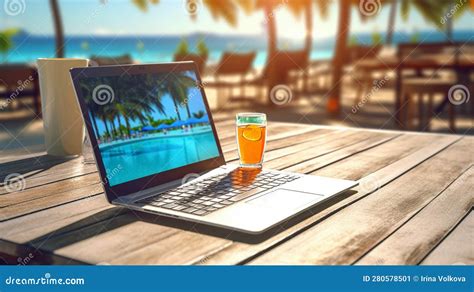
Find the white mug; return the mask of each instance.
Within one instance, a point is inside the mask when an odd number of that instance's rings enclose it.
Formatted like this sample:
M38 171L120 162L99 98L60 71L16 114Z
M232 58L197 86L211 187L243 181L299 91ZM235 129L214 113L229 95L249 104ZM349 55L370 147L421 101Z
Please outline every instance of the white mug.
M39 58L37 62L40 86L40 90L42 105L42 114L43 118L46 150L49 155L60 156L65 156L80 155L82 151L82 144L84 140L85 130L81 113L75 95L69 71L72 67L88 67L88 59L56 58Z

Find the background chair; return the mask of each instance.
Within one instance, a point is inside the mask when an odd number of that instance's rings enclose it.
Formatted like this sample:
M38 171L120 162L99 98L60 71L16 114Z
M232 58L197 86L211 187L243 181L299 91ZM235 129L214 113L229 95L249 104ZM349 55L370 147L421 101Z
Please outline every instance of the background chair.
M41 106L39 86L37 70L33 65L23 64L9 64L0 66L0 98L5 99L7 106L14 100L21 98L25 98L29 97L33 99L34 109L36 115L41 116Z
M305 92L307 88L307 84L309 61L309 53L303 50L299 51L278 51L270 60L269 58L261 74L257 76L253 76L249 81L248 79L246 83L260 88L259 96L266 96L265 93L268 94L274 86L282 84L288 85L292 89L293 93ZM265 101L270 104L270 99L268 96Z
M246 101L245 86L246 88L245 77L254 69L252 67L256 54L255 52L245 53L224 52L219 62L216 66L212 75L213 80L209 81L206 81L206 86L215 87L218 91L218 95L220 95L220 89L230 89L230 101ZM232 96L232 91L235 87L239 88L239 96Z

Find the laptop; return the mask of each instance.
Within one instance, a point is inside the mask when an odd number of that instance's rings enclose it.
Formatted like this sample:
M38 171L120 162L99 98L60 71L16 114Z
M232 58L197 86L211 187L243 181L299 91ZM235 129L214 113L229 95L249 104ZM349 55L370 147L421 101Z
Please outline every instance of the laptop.
M70 72L107 200L112 204L136 210L253 234L261 233L292 217L357 185L354 181L337 179L266 169L244 169L236 165L226 163L204 89L194 62L178 62L174 63L73 68Z

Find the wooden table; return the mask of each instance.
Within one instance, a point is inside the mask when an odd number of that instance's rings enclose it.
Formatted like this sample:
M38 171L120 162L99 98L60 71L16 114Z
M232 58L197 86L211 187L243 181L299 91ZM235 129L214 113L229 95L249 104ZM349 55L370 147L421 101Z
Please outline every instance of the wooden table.
M0 189L0 260L16 263L27 258L29 263L64 264L323 264L474 264L472 237L474 227L473 212L474 195L473 137L452 135L425 134L329 127L270 122L265 167L360 181L360 185L322 206L317 207L259 236L252 236L132 211L110 205L105 200L94 165L82 165L82 159L62 160L39 154L35 155L0 158L1 179L13 172L25 174L26 189L16 192L7 192L5 188ZM234 140L234 122L229 119L218 122L218 130L227 161L236 163L237 155Z
M406 103L401 91L403 79L403 73L407 70L414 70L420 77L423 70L453 70L456 74L456 81L452 84L473 84L470 79L470 74L474 69L474 55L463 55L457 57L453 55L441 55L437 55L414 58L408 58L400 60L399 58L377 58L361 60L356 65L357 70L361 71L363 76L371 76L372 72L379 71L395 70L396 74L395 87L395 101L394 116L398 121L401 129L405 129L405 124L401 114L402 110ZM442 103L443 107L448 101L448 97L446 93L446 96ZM368 84L372 84L372 80L367 79Z

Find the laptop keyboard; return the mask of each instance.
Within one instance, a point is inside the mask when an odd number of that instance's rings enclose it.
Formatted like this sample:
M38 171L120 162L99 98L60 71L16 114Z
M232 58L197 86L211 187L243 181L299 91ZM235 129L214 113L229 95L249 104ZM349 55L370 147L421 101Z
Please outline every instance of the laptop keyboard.
M167 191L155 196L146 198L136 202L145 205L150 205L200 216L203 216L259 193L279 186L285 183L290 182L301 176L290 174L285 174L261 170L248 170L236 169L229 173L214 176Z

